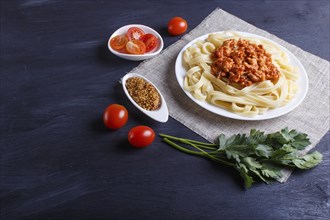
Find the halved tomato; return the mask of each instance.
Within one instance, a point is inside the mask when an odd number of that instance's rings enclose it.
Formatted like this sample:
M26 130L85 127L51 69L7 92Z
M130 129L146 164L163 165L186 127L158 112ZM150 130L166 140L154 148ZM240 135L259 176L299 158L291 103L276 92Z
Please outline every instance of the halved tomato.
M127 52L131 54L144 54L146 51L146 46L142 41L138 40L131 40L127 42L126 47Z
M146 52L148 52L152 50L157 46L158 42L156 37L152 34L146 34L144 35L139 39L144 42L146 46Z
M113 37L110 41L110 46L115 50L119 50L123 49L126 45L126 44L129 40L127 36L125 35L120 35Z
M125 47L119 50L117 50L118 52L128 54L127 50L126 49L126 44Z
M145 34L143 30L137 27L132 27L130 28L129 28L126 34L128 36L129 40L138 40Z

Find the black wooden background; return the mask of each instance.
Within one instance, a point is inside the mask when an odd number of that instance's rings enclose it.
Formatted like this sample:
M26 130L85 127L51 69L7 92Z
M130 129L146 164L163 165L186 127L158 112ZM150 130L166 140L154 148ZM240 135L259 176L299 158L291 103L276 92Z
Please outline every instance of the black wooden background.
M1 220L10 219L280 219L329 219L329 132L316 147L324 156L324 162L313 170L302 172L296 171L287 183L268 186L260 183L246 192L242 187L242 182L236 171L209 162L203 159L183 154L165 145L158 136L153 145L143 150L132 149L127 142L127 133L131 127L142 124L150 126L158 133L168 133L202 140L199 136L171 118L166 124L157 123L145 117L128 102L117 80L140 63L119 59L108 51L106 43L111 33L121 26L132 23L141 23L152 27L162 34L166 48L181 37L169 36L166 30L167 21L174 16L183 16L188 22L190 31L196 26L211 12L218 7L307 51L329 60L329 0L269 1L202 1L102 0L81 1L47 0L1 0L1 107L0 196ZM104 109L109 103L119 103L126 106L130 114L129 123L119 131L110 131L104 128L101 117Z

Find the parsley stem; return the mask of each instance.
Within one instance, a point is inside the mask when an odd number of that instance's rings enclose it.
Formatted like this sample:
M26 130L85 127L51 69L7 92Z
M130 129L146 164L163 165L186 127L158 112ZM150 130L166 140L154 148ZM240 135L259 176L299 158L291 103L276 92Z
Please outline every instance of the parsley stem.
M180 145L177 144L173 142L167 138L165 138L167 137L163 138L163 141L170 145L171 146L183 152L190 154L198 155L202 156L204 155L200 152L193 151L180 146Z
M161 137L166 138L173 140L174 140L184 143L182 142L188 141L190 143L197 144L203 146L205 148L207 146L212 147L216 147L219 145L212 143L202 142L194 140L184 138L180 138L169 135L163 134L159 134ZM217 148L213 148L211 149L215 149Z
M190 143L192 142L187 141L187 144L191 144L189 145L194 144L196 146L197 146L204 149L213 150L214 151L218 149L216 148L207 146L198 144Z
M185 144L187 144L193 147L199 151L196 151L190 150L179 145L175 143L166 137L164 137L163 140L165 142L171 146L183 152L190 154L202 156L207 157L212 160L219 163L230 166L235 168L235 164L231 163L227 161L214 156L207 152L202 149L195 144L189 142L188 140L184 139L180 139L179 141ZM178 138L174 138L177 140L178 140ZM215 150L214 152L216 152ZM213 153L212 151L211 153Z
M225 150L217 149L214 151L208 153L212 155L215 154L225 153Z
M223 164L226 165L233 167L236 167L235 164L229 162L225 160L221 159L218 157L216 157L205 151L201 149L194 144L191 144L191 146L195 147L195 148L203 153L204 153L204 155L212 160Z

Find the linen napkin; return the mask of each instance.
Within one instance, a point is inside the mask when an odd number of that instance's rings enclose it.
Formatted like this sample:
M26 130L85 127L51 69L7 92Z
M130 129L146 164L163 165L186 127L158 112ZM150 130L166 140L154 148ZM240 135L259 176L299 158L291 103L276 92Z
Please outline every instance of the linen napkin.
M286 127L300 131L308 134L312 143L305 151L306 152L313 148L329 129L329 62L305 51L291 44L234 16L218 8L209 15L194 29L154 58L144 61L130 72L143 75L154 83L159 89L163 95L168 105L170 116L203 137L209 141L213 142L221 132L228 136L239 133L249 133L250 129L254 128L267 132L265 133L274 132ZM286 48L294 54L300 61L304 67L308 75L309 81L309 90L305 99L296 109L285 115L277 118L260 121L244 121L231 119L223 117L208 111L194 103L182 90L176 79L175 72L175 61L178 54L184 46L192 40L202 35L214 32L227 30L239 31L253 33L270 39L278 43ZM279 182L285 182L291 174L291 170L285 170L285 176Z

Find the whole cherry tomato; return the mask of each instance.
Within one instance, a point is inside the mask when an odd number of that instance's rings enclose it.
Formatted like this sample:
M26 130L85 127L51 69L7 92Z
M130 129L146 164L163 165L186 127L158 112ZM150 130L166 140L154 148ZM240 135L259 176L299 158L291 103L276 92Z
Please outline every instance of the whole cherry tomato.
M111 129L117 129L123 127L126 123L128 119L128 113L127 109L123 106L118 104L110 104L106 109L103 115L103 119L105 126Z
M128 140L131 145L136 148L143 148L149 145L154 141L155 137L155 133L152 128L151 128L147 126L136 126L131 129L128 134Z
M175 17L171 19L168 24L168 32L172 35L177 36L175 35L180 35L186 32L186 31L188 27L187 21L180 17Z

